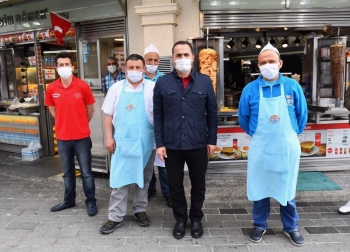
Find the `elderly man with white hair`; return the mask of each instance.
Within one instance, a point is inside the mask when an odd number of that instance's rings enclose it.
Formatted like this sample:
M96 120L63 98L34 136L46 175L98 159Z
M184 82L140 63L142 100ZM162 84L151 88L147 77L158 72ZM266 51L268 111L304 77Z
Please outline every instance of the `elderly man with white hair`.
M165 74L158 70L159 60L159 52L154 44L150 44L149 46L144 49L144 57L146 64L146 68L144 78L155 82ZM172 203L170 199L170 192L168 182L168 178L166 169L164 163L157 159L154 166L158 166L158 173L161 190L162 194L166 201L169 207L172 207ZM156 177L153 169L153 175L149 185L148 192L148 197L150 198L156 194Z
M308 111L306 100L301 86L293 79L284 77L279 71L283 63L280 57L278 49L268 43L261 51L258 57L258 64L261 74L257 79L248 84L243 90L239 104L239 123L243 130L252 137L250 144L248 159L247 186L248 199L254 201L252 213L254 227L249 236L250 241L260 242L268 227L267 222L270 212L270 198L272 197L280 203L280 214L284 233L294 245L299 246L304 245L304 239L298 229L299 218L296 207L295 197L301 150L297 134L303 132L307 121Z

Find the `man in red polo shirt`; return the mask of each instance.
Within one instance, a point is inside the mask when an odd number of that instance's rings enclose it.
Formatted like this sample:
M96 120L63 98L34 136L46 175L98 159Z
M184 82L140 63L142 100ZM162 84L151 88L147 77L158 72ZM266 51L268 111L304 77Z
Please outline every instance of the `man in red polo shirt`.
M86 198L87 212L89 216L94 216L97 212L95 193L95 185L91 165L91 150L92 144L90 134L89 122L93 116L95 99L87 83L75 77L72 73L74 69L70 55L66 53L60 53L56 56L57 70L60 78L50 84L46 91L45 104L49 106L49 110L55 121L56 134L60 160L63 174L65 190L64 199L61 203L51 208L52 212L60 211L75 206L76 190L76 181L75 172L74 155L76 156L81 170L84 191Z

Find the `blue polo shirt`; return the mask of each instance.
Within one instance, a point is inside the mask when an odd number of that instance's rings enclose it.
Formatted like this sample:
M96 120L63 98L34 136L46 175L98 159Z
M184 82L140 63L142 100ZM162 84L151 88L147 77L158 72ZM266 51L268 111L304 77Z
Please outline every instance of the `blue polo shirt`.
M165 73L161 72L157 69L156 72L156 74L153 79L149 78L146 74L144 74L144 78L148 80L150 80L154 82L155 82L157 81L159 77L163 76L164 74Z

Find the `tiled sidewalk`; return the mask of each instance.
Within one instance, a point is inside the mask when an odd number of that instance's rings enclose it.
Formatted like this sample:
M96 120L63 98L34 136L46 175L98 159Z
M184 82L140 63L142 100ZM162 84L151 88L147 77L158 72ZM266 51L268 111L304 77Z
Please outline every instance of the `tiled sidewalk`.
M81 184L77 188L77 206L60 212L50 213L50 207L61 201L63 193L63 186L56 159L45 159L34 162L21 162L12 155L6 156L1 152L0 158L0 251L23 251L27 252L56 251L62 252L91 251L121 251L125 252L144 251L156 252L209 251L309 251L350 251L350 215L339 215L336 210L348 200L341 200L345 193L340 191L333 191L333 194L341 194L336 201L336 195L330 198L328 192L300 197L310 199L297 202L300 219L300 230L305 239L305 245L301 247L295 247L283 233L279 213L279 205L273 200L271 214L268 222L269 228L262 241L258 244L250 242L247 235L252 227L251 213L252 203L242 199L230 200L235 197L234 191L228 198L222 197L214 197L215 192L219 195L218 188L213 181L220 181L220 176L208 174L208 193L209 199L205 203L203 210L205 214L203 221L204 229L204 236L199 239L193 239L190 235L190 228L186 229L186 235L182 240L177 240L172 237L172 229L175 223L172 213L159 193L150 200L148 212L152 224L147 228L139 227L132 217L131 198L128 207L128 211L124 225L108 235L99 234L99 228L106 219L109 200L108 176L96 175L97 194L99 213L93 217L87 216ZM226 184L230 190L230 182L240 196L243 190L244 183L239 183L245 176L229 175L221 175L221 185ZM333 173L332 177L346 178L348 173ZM189 182L185 180L186 188Z

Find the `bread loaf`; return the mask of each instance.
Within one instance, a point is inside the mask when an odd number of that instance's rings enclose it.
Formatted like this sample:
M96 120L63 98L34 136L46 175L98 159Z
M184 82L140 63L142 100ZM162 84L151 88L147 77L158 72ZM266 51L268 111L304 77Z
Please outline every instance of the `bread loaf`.
M218 59L218 55L216 51L212 49L208 48L209 49L204 49L200 51L198 56L200 72L201 73L206 75L209 76L212 81L212 82L215 94L216 93L217 83L217 73Z

